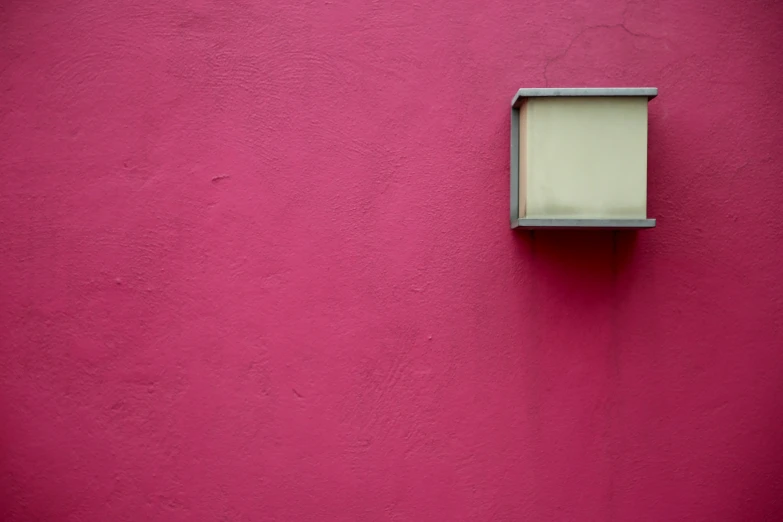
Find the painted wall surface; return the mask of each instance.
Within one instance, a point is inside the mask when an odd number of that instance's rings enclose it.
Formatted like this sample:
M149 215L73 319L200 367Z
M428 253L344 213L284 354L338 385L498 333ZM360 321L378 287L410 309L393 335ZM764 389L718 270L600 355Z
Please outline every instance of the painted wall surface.
M783 128L780 97L783 75L783 4L776 1L439 1L175 2L170 0L38 2L5 0L0 6L0 519L7 521L783 521ZM509 103L517 88L546 86L653 86L661 92L650 104L649 211L659 227L642 233L513 233L508 229Z

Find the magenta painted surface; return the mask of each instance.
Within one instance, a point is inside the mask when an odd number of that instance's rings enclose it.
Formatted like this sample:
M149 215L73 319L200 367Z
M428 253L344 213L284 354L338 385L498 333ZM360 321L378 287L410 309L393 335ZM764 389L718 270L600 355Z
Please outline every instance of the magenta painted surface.
M783 198L780 101L783 4L771 1L371 2L32 2L5 0L0 8L0 224L1 228L0 519L7 521L379 521L700 521L783 521ZM602 233L514 234L508 229L509 102L517 87L556 86L656 86L661 94L651 103L649 210L660 226L638 235Z

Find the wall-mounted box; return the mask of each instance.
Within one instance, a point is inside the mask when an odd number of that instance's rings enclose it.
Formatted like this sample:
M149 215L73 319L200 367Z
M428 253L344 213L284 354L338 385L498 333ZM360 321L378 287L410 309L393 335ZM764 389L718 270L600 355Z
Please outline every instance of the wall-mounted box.
M657 95L657 88L544 88L519 90L512 100L511 123L511 228L652 228L656 220L647 218L647 150L648 101Z

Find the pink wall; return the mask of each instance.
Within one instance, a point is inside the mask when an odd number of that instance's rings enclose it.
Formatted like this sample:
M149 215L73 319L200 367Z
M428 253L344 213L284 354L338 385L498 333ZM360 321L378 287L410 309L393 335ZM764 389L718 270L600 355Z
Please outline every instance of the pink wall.
M0 496L3 521L464 521L783 521L783 183L781 179L783 4L773 1L459 1L175 2L171 0L43 2L5 0L0 7L0 269ZM659 227L644 233L512 233L508 227L509 101L518 87L555 86L656 86L661 94L650 104L650 213Z

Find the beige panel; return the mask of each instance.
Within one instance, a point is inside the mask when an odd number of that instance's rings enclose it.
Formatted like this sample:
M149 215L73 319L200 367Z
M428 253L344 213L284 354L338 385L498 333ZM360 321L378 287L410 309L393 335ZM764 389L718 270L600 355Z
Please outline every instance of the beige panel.
M647 97L548 97L527 99L526 138L526 216L530 218L646 218Z
M522 218L526 216L527 180L527 152L526 148L527 138L527 101L522 103L519 112L519 192L519 217Z

